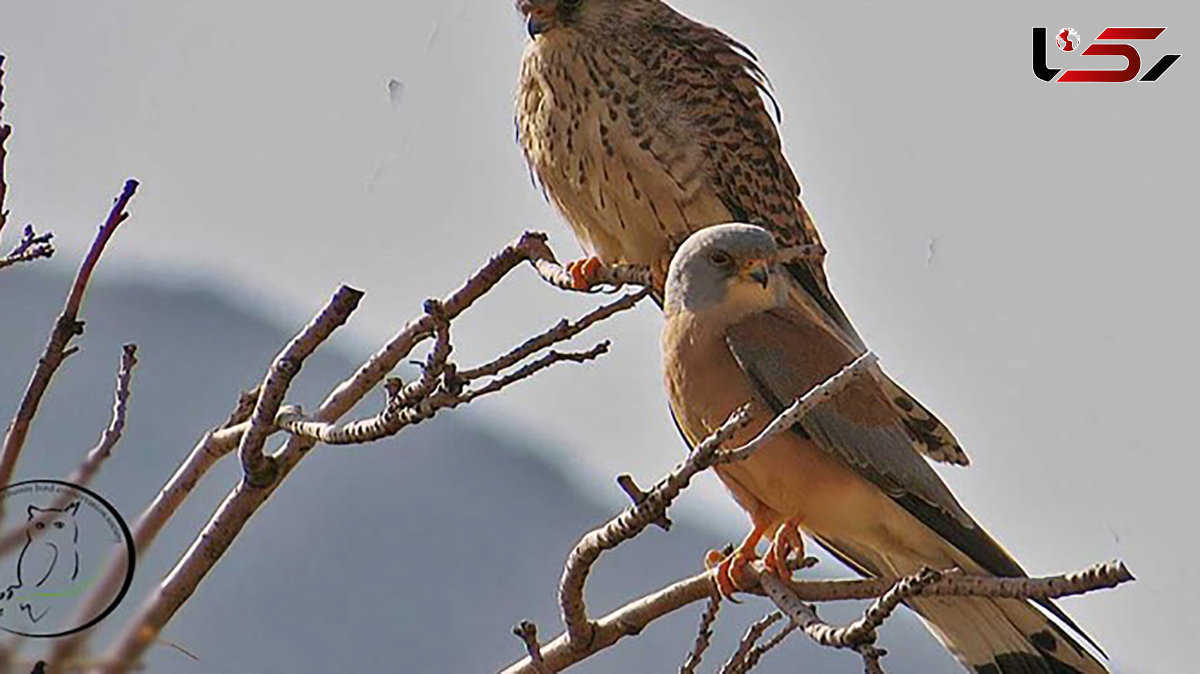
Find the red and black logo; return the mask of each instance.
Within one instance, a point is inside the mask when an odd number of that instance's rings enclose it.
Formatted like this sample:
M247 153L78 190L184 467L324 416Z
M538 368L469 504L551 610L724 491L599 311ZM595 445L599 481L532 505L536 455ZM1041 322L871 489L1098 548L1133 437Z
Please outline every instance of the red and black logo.
M1047 82L1129 82L1138 77L1142 65L1140 51L1125 41L1148 41L1157 39L1166 29L1150 27L1107 27L1100 33L1093 43L1079 53L1083 56L1120 56L1126 60L1126 68L1119 70L1097 70L1069 69L1058 76L1062 69L1047 67L1047 52L1048 36L1046 27L1034 27L1033 32L1033 71L1037 77ZM1138 81L1144 82L1157 81L1180 57L1179 53L1161 56ZM1078 33L1072 28L1064 28L1055 34L1055 43L1059 50L1070 53L1079 51L1081 44Z

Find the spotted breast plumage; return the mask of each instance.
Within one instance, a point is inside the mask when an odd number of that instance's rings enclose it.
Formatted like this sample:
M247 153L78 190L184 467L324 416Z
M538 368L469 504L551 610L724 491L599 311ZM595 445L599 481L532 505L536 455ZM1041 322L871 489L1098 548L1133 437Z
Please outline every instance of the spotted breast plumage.
M720 31L687 18L659 0L520 0L517 5L527 18L531 40L523 56L517 96L517 133L528 164L588 255L599 262L647 265L655 271L656 296L661 302L666 270L674 250L691 233L712 225L736 221L756 224L771 230L780 246L821 245L820 235L800 198L800 185L782 151L766 77L750 50ZM966 465L968 459L953 435L930 411L877 368L872 373L882 393L900 411L917 447L930 459ZM790 262L786 268L805 292L794 293L793 303L810 306L848 348L861 352L864 344L830 290L820 258ZM571 265L580 286L588 284L588 262Z

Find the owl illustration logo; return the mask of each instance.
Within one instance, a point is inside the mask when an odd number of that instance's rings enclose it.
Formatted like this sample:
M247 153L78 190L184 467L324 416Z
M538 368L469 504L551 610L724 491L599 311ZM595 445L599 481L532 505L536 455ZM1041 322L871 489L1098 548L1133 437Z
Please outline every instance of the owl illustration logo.
M18 608L34 623L41 621L51 611L57 599L69 593L78 579L80 564L78 545L79 532L76 517L81 502L75 501L62 508L40 508L30 504L27 509L26 543L18 558L15 583L9 585L0 596L0 602L16 602Z

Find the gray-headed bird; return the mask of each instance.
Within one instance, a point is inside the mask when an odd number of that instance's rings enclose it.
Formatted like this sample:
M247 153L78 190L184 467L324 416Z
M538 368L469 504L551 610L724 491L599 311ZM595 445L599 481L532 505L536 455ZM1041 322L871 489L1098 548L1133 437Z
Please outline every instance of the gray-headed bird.
M738 221L755 223L771 230L780 246L820 246L818 231L800 199L800 186L781 149L780 137L762 96L769 95L764 74L747 48L718 30L689 19L659 0L518 0L532 38L523 56L517 98L517 130L527 163L590 257L570 264L578 287L586 287L599 263L645 265L656 271L656 297L661 303L664 275L674 250L690 234L709 225ZM863 351L862 341L828 287L821 258L816 257L785 265L798 290L791 302L808 307L847 348ZM920 450L934 460L966 465L967 458L951 432L924 406L880 372L881 387L915 436Z
M1025 577L1023 569L962 507L918 450L916 439L873 376L857 377L788 432L776 436L745 461L717 467L717 474L752 521L752 531L720 570L719 581L727 593L738 583L740 567L756 556L756 546L764 536L771 542L764 559L776 573L787 576L786 557L803 549L797 530L804 531L850 567L867 576L898 577L929 569L959 568L968 574ZM722 425L732 412L748 402L752 421L732 442L748 442L793 401L855 361L858 354L840 341L809 305L797 304L790 297L799 291L771 232L753 225L729 224L704 229L683 242L670 265L665 287L665 323L662 335L664 378L673 415L690 444L696 444ZM973 672L996 674L1039 673L1104 673L1107 669L1039 608L1017 599L927 597L908 602L955 657ZM1047 600L1041 606L1087 639L1062 611Z

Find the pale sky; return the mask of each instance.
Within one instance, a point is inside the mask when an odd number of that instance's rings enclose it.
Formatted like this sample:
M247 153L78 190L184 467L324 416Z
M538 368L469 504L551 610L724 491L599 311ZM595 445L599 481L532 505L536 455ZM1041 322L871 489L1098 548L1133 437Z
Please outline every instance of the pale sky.
M1189 198L1197 183L1199 12L1186 2L944 3L940 6L858 0L816 4L781 0L679 0L680 10L726 30L758 52L784 111L783 139L830 250L829 275L848 312L890 372L954 428L975 465L942 473L969 510L1034 573L1065 571L1120 556L1140 579L1133 587L1064 603L1114 657L1121 671L1186 672L1200 624L1189 606L1200 600L1190 559L1200 554L1196 522L1196 359L1197 220ZM344 281L368 291L351 328L363 344L378 342L526 228L544 229L564 259L580 253L564 224L532 186L513 137L512 98L525 31L509 0L306 3L213 1L193 3L0 0L0 50L8 55L5 118L14 125L9 168L13 217L57 232L63 268L86 243L125 177L136 176L144 185L107 265L109 273L162 274L164 283L211 283L261 303L292 324L308 316ZM479 407L567 465L577 466L580 485L619 506L611 476L628 471L648 483L677 461L683 448L665 410L658 372L658 313L648 306L600 327L580 344L613 338L614 350L600 365L555 371ZM1107 26L1168 26L1160 39L1140 45L1145 69L1164 52L1184 55L1158 82L1117 85L1045 84L1030 72L1030 27L1075 27L1086 42ZM486 301L458 329L456 355L466 364L488 357L564 316L588 311L596 299L555 293L522 272ZM741 526L742 515L711 479L684 498L684 510ZM1119 62L1051 51L1052 68L1087 62L1118 68Z

